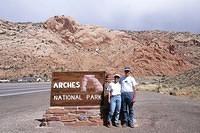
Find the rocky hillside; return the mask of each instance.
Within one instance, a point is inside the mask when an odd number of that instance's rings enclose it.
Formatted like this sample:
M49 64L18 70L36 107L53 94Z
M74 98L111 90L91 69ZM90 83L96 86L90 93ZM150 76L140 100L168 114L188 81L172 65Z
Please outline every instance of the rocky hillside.
M122 72L122 68L125 66L131 66L134 70L134 74L138 76L153 75L175 75L198 66L200 65L200 35L198 34L174 32L150 31L120 31L108 29L99 26L91 25L83 25L74 20L71 17L59 16L49 18L45 23L16 23L0 20L0 78L8 78L37 75L44 76L50 76L53 71L89 70L95 71L96 70L104 70L114 72Z

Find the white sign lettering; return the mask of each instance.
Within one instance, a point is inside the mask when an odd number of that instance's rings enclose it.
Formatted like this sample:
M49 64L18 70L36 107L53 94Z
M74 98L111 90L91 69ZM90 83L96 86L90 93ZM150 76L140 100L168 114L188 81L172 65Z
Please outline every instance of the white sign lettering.
M72 89L76 88L80 88L80 82L57 82L53 84L53 88L74 88Z

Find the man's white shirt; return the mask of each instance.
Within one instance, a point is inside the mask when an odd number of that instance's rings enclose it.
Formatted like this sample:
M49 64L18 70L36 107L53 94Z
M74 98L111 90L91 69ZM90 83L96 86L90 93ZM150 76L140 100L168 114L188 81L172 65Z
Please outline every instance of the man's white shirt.
M107 89L110 93L111 92L112 97L113 96L116 95L120 95L121 93L121 85L118 81L117 83L112 82L110 83L109 84Z
M126 77L124 76L120 78L121 90L121 92L133 92L133 87L134 87L139 84L135 81L134 77L130 76Z

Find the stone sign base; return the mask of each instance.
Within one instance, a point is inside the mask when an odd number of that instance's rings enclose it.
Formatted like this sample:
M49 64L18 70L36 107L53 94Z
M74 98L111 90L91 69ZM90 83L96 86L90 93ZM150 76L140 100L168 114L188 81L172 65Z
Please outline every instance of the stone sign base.
M66 107L60 106L52 106L51 108L50 106L44 115L44 118L47 123L47 125L49 125L48 123L58 121L56 122L63 123L63 125L78 126L102 126L103 124L103 118L102 118L100 106L64 106Z

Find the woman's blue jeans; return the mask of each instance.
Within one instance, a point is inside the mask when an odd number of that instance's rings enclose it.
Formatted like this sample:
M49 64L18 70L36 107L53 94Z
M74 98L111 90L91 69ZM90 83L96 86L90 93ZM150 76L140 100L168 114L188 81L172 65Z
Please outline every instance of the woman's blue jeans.
M121 95L116 95L118 96L111 96L110 106L110 110L108 116L108 121L111 121L113 118L116 125L117 124L119 123L119 118L121 106Z

